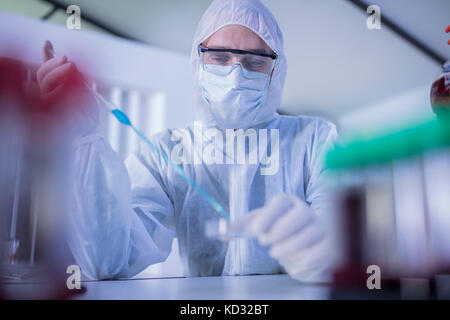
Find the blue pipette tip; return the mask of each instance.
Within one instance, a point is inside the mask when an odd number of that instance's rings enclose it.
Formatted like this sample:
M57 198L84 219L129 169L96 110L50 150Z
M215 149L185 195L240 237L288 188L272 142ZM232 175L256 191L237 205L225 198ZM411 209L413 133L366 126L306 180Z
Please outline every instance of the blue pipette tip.
M110 110L118 120L122 123L126 125L131 126L131 122L128 117L125 113L118 109L117 109Z
M229 217L225 209L204 190L187 176L185 172L179 166L174 163L163 153L150 142L145 135L144 135L132 125L130 120L124 112L119 109L115 108L115 109L110 110L117 120L123 124L131 127L135 132L139 136L151 147L160 155L164 158L165 161L175 169L178 173L183 178L196 189L207 202L213 207L215 211L228 220Z

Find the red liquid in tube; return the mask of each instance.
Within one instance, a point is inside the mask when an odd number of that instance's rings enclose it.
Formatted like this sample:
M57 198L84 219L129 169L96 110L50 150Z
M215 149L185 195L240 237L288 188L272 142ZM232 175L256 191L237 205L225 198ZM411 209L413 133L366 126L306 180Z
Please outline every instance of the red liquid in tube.
M430 96L430 100L434 114L435 113L438 118L442 116L450 117L450 65L448 62L443 69L443 73L440 78L433 82L431 89Z

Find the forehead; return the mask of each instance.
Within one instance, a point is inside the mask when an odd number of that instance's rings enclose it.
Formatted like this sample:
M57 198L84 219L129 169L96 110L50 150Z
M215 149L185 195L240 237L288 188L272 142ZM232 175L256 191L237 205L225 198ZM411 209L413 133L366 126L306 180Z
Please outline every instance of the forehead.
M230 25L221 28L213 34L206 40L202 43L206 46L210 48L224 48L239 49L243 50L261 52L272 53L272 51L268 45L253 31L243 26L239 25Z

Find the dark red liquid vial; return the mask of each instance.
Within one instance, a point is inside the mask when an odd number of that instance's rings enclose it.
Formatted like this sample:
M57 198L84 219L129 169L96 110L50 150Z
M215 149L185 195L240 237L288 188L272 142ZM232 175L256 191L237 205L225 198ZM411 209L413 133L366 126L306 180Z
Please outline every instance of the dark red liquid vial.
M443 116L450 116L450 64L443 67L443 74L435 81L433 83L431 87L430 98L431 103L433 111L438 117Z

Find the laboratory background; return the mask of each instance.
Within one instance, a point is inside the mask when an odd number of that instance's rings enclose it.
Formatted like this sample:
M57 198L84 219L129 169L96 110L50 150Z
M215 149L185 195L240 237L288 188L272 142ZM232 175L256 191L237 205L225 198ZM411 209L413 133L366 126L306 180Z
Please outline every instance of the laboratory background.
M332 174L330 185L340 214L336 229L343 249L340 268L336 273L334 287L345 288L357 282L360 269L368 261L378 261L389 283L402 277L436 280L436 275L450 272L450 138L447 118L435 110L441 108L439 96L432 87L448 69L444 67L450 58L450 33L445 33L450 23L450 0L288 0L276 1L262 0L276 18L283 32L288 68L282 101L277 113L284 115L304 115L325 118L336 125L341 144L327 155L326 162ZM195 119L195 99L189 57L196 26L211 0L175 0L167 1L145 0L73 0L0 0L0 58L20 60L33 68L39 67L43 42L50 39L57 53L67 55L92 82L94 88L103 97L122 109L145 137L169 128L183 127ZM20 202L25 200L29 212L37 211L33 186L24 189L16 180L27 175L26 166L38 166L43 175L48 169L39 155L34 154L19 161L2 153L2 174L13 177L2 181L2 216L13 216L2 221L3 264L26 264L24 274L33 269L35 251L46 249L37 246L32 213L26 227L30 239L17 239L21 226L13 227ZM124 159L138 146L139 136L105 112L100 118L112 148ZM169 258L140 272L134 279L157 279L180 278L185 276L178 254L178 245L175 238ZM289 287L278 296L267 293L256 298L277 299L329 298L329 292L322 287L296 293L295 284L283 278L278 284ZM425 299L440 294L450 298L450 283L434 282L412 282L411 290L401 292ZM71 4L80 7L81 28L71 28ZM3 117L0 130L3 141L15 127ZM226 293L242 299L251 298L249 286ZM6 282L23 281L24 277L14 275L14 269L4 268ZM37 192L43 197L51 198L60 185L58 179L50 190ZM367 8L372 5L381 8L379 29L372 17L376 12ZM49 157L61 173L65 162ZM5 298L27 295L6 289ZM448 109L448 82L443 94ZM23 188L30 199L16 196ZM39 205L51 207L63 198ZM57 143L63 154L65 146ZM94 299L96 290L91 290Z

